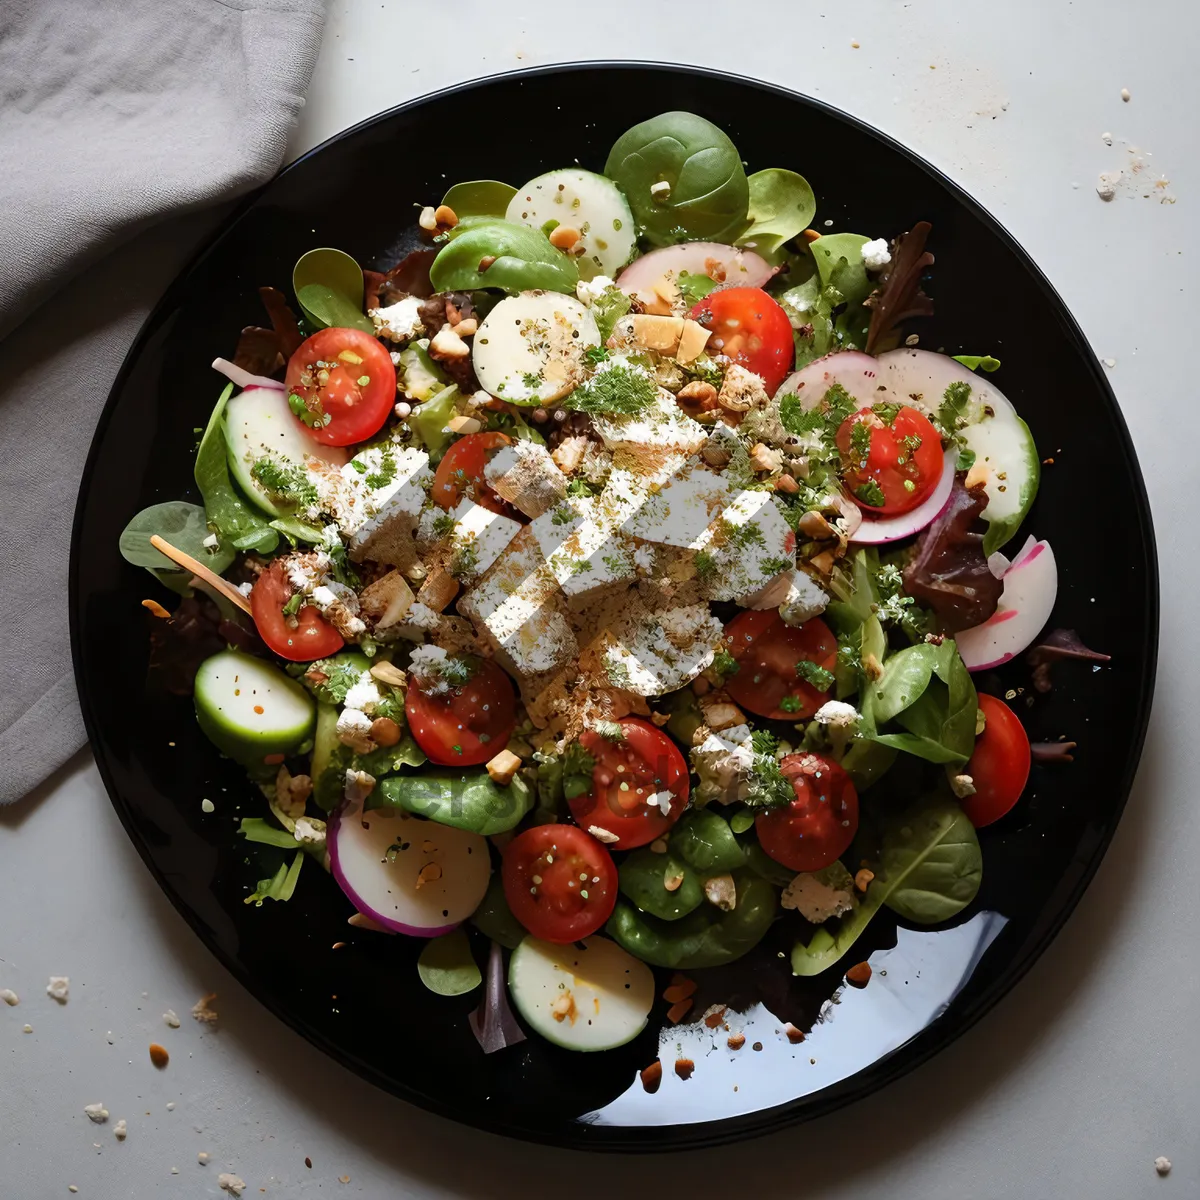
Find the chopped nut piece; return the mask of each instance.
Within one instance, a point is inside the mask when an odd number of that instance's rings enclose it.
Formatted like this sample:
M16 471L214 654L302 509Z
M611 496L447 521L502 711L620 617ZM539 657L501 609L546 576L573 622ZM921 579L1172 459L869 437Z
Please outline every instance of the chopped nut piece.
M952 775L950 782L952 791L957 798L964 799L976 793L973 777L965 773Z
M814 510L806 512L801 516L798 522L798 530L806 536L814 540L825 540L836 536L836 531L823 514Z
M596 825L592 825L588 827L588 833L597 840L605 844L612 844L619 841L619 835L601 827Z
M501 786L507 786L521 765L522 759L505 748L486 763L486 770L491 780Z
M785 1030L786 1037L791 1044L799 1044L805 1040L805 1033L790 1023L789 1023Z
M644 1090L648 1093L652 1094L656 1093L660 1086L663 1072L661 1061L656 1060L640 1072L640 1077Z
M679 1024L687 1014L693 1005L693 1001L689 998L677 1002L671 1006L666 1015L672 1024Z
M965 481L965 486L968 491L980 486L986 486L991 474L990 469L986 464L977 461L968 470Z
M663 202L671 195L671 185L669 181L665 180L660 180L651 185L649 190L652 196L656 201Z
M556 248L562 250L569 250L579 241L581 234L576 227L559 224L549 233L549 242Z
M670 355L675 352L681 339L684 323L683 318L648 314L638 314L632 317L632 334L634 341L647 349Z
M668 848L666 840L662 838L659 838L650 843L650 850L655 853L661 854L666 853Z
M496 261L496 256L490 255L484 255L481 259L478 265L478 271L482 273L489 269Z
M751 447L750 462L755 471L771 473L781 469L782 465L782 453L760 442Z
M683 882L685 877L682 872L672 873L664 873L664 878L663 885L666 891L673 892L679 889Z
M429 352L433 358L452 361L465 359L470 356L470 348L464 340L449 326L445 324L430 341Z
M437 226L436 210L431 206L426 206L422 210L419 216L418 221L419 227L430 232L436 230Z
M845 977L848 983L857 988L865 988L873 972L869 962L863 961L846 970Z
M454 327L454 332L463 338L476 334L478 330L478 321L474 318L467 318L459 321ZM484 399L479 403L486 403L490 398L486 393L482 393ZM475 394L478 397L480 393Z
M395 687L403 687L407 679L405 672L394 664L390 662L376 662L370 668L370 674L378 681L388 686Z
M675 1063L675 1072L680 1079L685 1081L689 1079L694 1071L695 1065L692 1059L688 1058L678 1058Z
M440 567L434 566L429 571L417 594L417 601L435 612L442 613L458 593L460 584L447 571Z
M390 933L394 931L388 929L364 914L360 913L356 913L347 919L347 923L353 927L371 931Z
M727 465L730 461L732 456L729 451L714 445L705 445L701 450L701 457L711 466L720 469Z
M774 484L775 490L789 494L796 494L799 490L799 485L793 476L786 474L782 474L775 480Z
M727 1005L712 1005L706 1012L703 1018L703 1022L706 1027L714 1030L724 1023L724 1017L727 1010Z
M736 904L736 890L735 883L731 874L728 873L706 879L703 886L706 898L717 907L723 911L732 911Z
M141 602L142 607L146 608L155 618L165 619L170 617L170 613L158 601L151 599L146 599Z
M883 669L879 659L873 654L869 653L863 660L864 671L868 678L874 681L882 677Z
M875 877L873 872L870 869L862 868L855 874L854 881L855 888L859 891L865 893L869 885Z
M157 1043L151 1043L149 1047L149 1054L151 1061L156 1068L161 1069L165 1068L169 1062L169 1053L163 1046Z
M565 474L570 475L578 468L588 448L589 440L582 436L571 436L564 439L551 453L551 457L556 464Z
M424 865L418 873L417 881L415 886L418 889L427 883L435 882L441 878L443 873L441 865L435 862L431 862Z
M694 361L704 350L711 332L706 329L697 321L690 319L685 319L683 329L675 356L679 363L684 364Z
M745 1044L746 1038L741 1032L731 1034L727 1040L727 1045L730 1050L736 1051L741 1049Z
M688 415L693 416L716 409L717 401L717 390L710 382L695 380L684 386L676 396L676 402Z
M475 434L481 431L483 427L482 422L477 418L464 415L457 415L446 422L446 427L453 433L461 435Z
M443 203L437 207L434 214L434 218L438 226L446 228L454 228L459 222L459 218L453 209Z
M663 993L663 999L670 1003L676 1003L680 1000L691 997L697 989L697 985L695 981L677 972L673 976L670 983Z
M747 723L747 717L737 705L723 701L706 706L701 706L705 722L712 732L719 732L723 730Z
M218 1014L211 1006L218 996L214 992L199 999L192 1008L191 1013L194 1019L202 1024L216 1025L218 1021Z
M386 717L381 717L373 720L370 729L370 738L381 747L390 747L398 744L401 737L401 730L396 721Z
M662 276L647 290L639 291L638 298L644 312L653 315L672 315L681 300L681 293L676 283L667 276Z
M735 363L726 370L718 397L718 401L722 408L734 413L743 413L754 407L766 406L769 402L762 377Z

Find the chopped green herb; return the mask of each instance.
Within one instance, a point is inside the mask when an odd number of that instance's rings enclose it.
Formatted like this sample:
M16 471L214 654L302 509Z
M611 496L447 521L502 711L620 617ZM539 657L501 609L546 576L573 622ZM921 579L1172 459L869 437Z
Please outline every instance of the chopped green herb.
M778 738L767 730L760 729L752 732L751 737L751 743L754 750L757 754L768 755L774 755L778 745Z
M605 665L605 669L608 679L615 687L624 688L630 683L631 679L628 667L622 662L607 661Z
M522 382L527 388L534 389L540 386L543 380L541 373L531 372L527 372L522 374Z
M902 439L902 444L910 453L914 453L920 448L923 443L923 439L918 435L908 435Z
M866 505L874 507L883 507L887 501L878 482L873 479L868 479L854 489L854 495Z
M835 681L833 673L808 659L799 659L795 666L795 672L798 677L819 691L828 691Z
M976 461L976 452L968 448L962 447L959 451L956 467L957 471L969 471Z
M347 693L358 682L361 673L358 667L347 662L334 659L324 659L311 664L303 679L310 687L317 699L323 703L338 705L344 704ZM321 682L320 676L328 677Z
M593 570L593 565L589 559L576 559L571 561L569 568L572 576L576 576L587 572Z
M736 525L723 518L720 523L720 530L728 544L738 550L745 550L752 546L765 546L765 539L761 529L757 522L749 522L743 525Z
M567 488L567 492L568 496L579 497L591 497L597 494L601 490L601 486L593 485L583 478L574 478L569 481Z
M443 538L452 534L456 526L456 522L452 515L446 511L435 516L432 523L433 531L436 537Z
M552 515L552 524L560 526L570 524L575 518L575 512L570 506L564 504L557 507Z
M628 572L628 562L618 555L603 556L602 562L612 575L619 576Z
M625 733L623 727L616 721L601 720L594 723L593 730L603 738L611 742L620 742L625 740Z
M302 422L311 428L318 428L329 424L331 418L324 412L317 397L312 403L316 407L310 407L300 395L293 392L288 394L288 403L291 410Z
M359 474L365 474L368 470L367 464L357 459L351 459L351 467Z
M357 383L361 388L370 384L370 376L365 374L357 378Z
M782 557L763 560L760 564L762 576L776 576L787 570L791 569L795 564L793 559Z
M910 479L905 479L903 482L903 486L906 492L911 493L915 492L916 488L916 484Z
M369 488L376 490L384 487L396 479L397 473L397 467L394 455L389 450L381 452L379 468L366 476L364 481Z
M304 471L299 467L272 456L265 456L256 460L251 467L251 475L267 492L281 500L303 507L319 503L318 492Z
M965 411L972 392L971 385L965 381L956 381L947 387L934 421L945 437L953 437L965 421Z
M693 560L697 575L701 578L705 578L711 575L716 569L717 563L714 555L710 552L701 550L695 553Z
M738 673L740 665L734 657L728 650L721 648L715 653L712 663L712 669L724 679Z
M564 402L567 407L584 412L606 415L636 415L653 406L657 397L657 385L649 375L633 367L617 364L597 374L569 395Z
M472 574L478 566L479 557L477 549L473 541L458 548L452 557L448 573L457 578Z
M288 617L295 616L300 610L303 605L305 597L299 591L291 595L281 610L284 616Z
M801 705L800 697L794 695L786 695L779 701L778 706L781 711L789 713L799 712Z
M584 357L590 365L595 366L609 358L610 354L609 350L603 346L593 346L584 351Z
M898 414L901 406L893 403L880 402L872 406L872 412L882 420L884 424L890 427L893 425Z
M965 355L951 356L958 362L973 370L982 370L989 373L997 370L1001 365L1000 360L990 355L979 356Z
M864 421L860 420L854 422L851 427L850 438L850 461L852 466L861 467L865 465L871 449L871 427Z

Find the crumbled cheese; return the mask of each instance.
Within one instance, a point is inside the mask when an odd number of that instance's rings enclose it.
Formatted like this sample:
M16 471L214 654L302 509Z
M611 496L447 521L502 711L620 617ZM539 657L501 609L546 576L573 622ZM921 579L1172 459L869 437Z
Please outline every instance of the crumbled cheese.
M19 997L12 989L5 988L0 990L0 998L7 1006L16 1006L19 1002Z
M785 597L779 606L780 617L788 625L799 626L824 611L828 603L829 596L813 578L801 570L794 570L791 575L788 589Z
M863 263L868 271L878 271L891 262L891 257L888 242L884 239L875 239L864 244L861 249Z
M668 790L662 790L650 796L647 801L647 805L654 805L658 807L664 817L669 816L671 805L674 798L674 794Z
M218 535L214 533L209 533L202 541L202 545L208 549L216 549L219 545L219 540Z
M964 799L976 793L976 789L972 775L963 773L953 775L950 780L952 791L957 798Z
M119 1119L114 1126L113 1133L117 1140L124 1141L127 1136L127 1123L125 1119Z
M426 331L420 319L421 298L414 296L407 296L392 305L369 310L368 315L374 323L376 336L398 342L405 341L422 335Z
M589 280L579 280L576 289L576 295L580 302L590 307L609 288L615 286L614 281L609 277L602 275L598 275Z
M368 714L384 699L383 695L375 679L368 670L363 670L358 679L347 691L344 703L346 708L359 710Z
M706 803L714 800L727 803L737 800L747 789L754 769L754 753L749 725L742 725L726 729L719 734L711 733L690 752L691 761L700 781L696 790L696 802Z
M295 839L300 845L317 848L323 847L326 843L327 831L326 823L319 819L302 816L295 821L294 834Z
M61 1004L66 1004L69 997L69 977L63 976L50 976L46 991L48 995Z
M817 711L814 716L815 720L822 724L842 728L848 727L857 723L860 714L853 705L837 700L828 700Z
M376 746L370 736L372 719L358 709L345 708L339 715L335 727L336 736L340 742L353 748L359 753L369 753Z
M376 782L376 778L366 771L347 769L345 776L344 797L350 804L358 804L364 802L374 789Z
M240 1197L247 1185L241 1178L231 1173L221 1173L218 1177L218 1184L221 1189L236 1197Z
M780 895L781 908L798 911L804 918L818 925L851 910L855 903L852 893L844 889L830 887L819 879L815 873L806 872L796 875Z
M218 1021L218 1014L210 1005L216 998L216 994L210 994L203 997L192 1007L191 1014L194 1019L201 1024L216 1025Z
M440 678L449 656L443 648L433 645L422 645L413 650L411 654L408 669L413 677L422 680L435 680Z
M97 1124L101 1124L107 1121L110 1115L108 1111L101 1102L96 1102L85 1106L83 1111L92 1122Z
M162 1016L164 1024L171 1028L180 1028L180 1021L176 1013L169 1008Z

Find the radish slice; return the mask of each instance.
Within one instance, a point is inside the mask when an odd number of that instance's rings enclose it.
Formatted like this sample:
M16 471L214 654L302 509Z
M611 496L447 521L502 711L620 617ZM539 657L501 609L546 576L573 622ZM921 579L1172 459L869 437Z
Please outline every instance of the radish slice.
M432 938L451 931L474 912L486 892L491 870L487 841L477 834L429 821L390 807L363 811L363 800L347 800L330 820L327 841L332 875L358 911L388 930L417 937Z
M855 544L876 545L895 541L912 535L923 529L941 514L950 497L954 481L958 455L957 447L952 447L944 452L943 470L935 488L928 498L915 508L899 515L878 517L863 509L861 524L849 539Z
M999 553L989 556L988 565L1005 583L996 612L987 622L957 634L956 641L961 657L971 672L997 667L1011 660L1032 644L1049 619L1056 598L1058 582L1055 557L1049 543L1030 537L1011 564Z
M841 351L816 360L790 375L780 386L776 394L776 404L784 395L798 395L805 410L814 409L832 385L840 385L862 408L881 402L896 402L890 393L878 358L856 351Z
M662 248L644 255L622 271L617 279L618 286L627 293L636 294L647 302L653 302L653 287L665 279L675 280L682 274L703 276L710 275L710 268L714 266L724 269L724 278L720 280L719 287L763 287L778 270L754 251L713 242L691 242Z

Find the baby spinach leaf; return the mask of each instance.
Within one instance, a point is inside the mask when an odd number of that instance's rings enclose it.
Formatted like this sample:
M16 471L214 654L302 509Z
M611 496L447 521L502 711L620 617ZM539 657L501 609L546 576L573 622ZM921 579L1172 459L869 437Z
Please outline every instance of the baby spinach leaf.
M397 775L384 780L377 787L381 804L388 804L446 825L488 836L513 829L533 806L533 791L519 774L506 788L496 785L485 772L470 772L441 768L418 775Z
M745 855L727 821L716 813L708 810L696 810L682 818L671 835L670 842L671 850L688 865L703 875L719 874L745 865Z
M418 957L418 974L426 987L437 994L445 996L455 996L465 994L475 989L482 981L482 975L472 956L468 936L461 928L428 941Z
M220 574L232 563L235 553L232 547L220 542L216 548L210 548L203 543L210 536L205 509L184 501L167 501L143 509L133 517L120 536L119 549L122 556L133 565L143 567L171 590L184 594L190 593L190 572L182 571L169 559L150 544L150 537L157 534L177 548L187 553Z
M864 236L850 233L824 235L811 243L809 248L814 260L821 288L835 287L849 308L861 307L872 289L862 257L862 247L870 240Z
M374 325L363 313L364 279L361 267L350 255L333 248L318 248L305 253L297 262L293 271L293 289L305 317L316 327L347 327L373 333Z
M253 505L244 499L233 484L228 467L227 446L223 426L225 409L234 385L229 384L219 398L202 437L195 462L194 476L203 499L209 525L215 529L221 539L236 550L252 550L262 554L270 554L279 544L279 535Z
M460 220L472 217L489 217L501 219L505 217L508 206L517 189L505 183L493 180L477 180L464 182L451 186L440 203L451 208Z
M471 923L490 939L513 951L528 934L512 912L504 892L502 876L498 873L492 873L486 895L470 918Z
M605 931L628 952L650 964L678 970L690 970L723 965L741 957L761 941L773 921L777 906L776 889L752 871L741 869L733 873L736 900L733 910L725 911L707 903L676 921L664 921L640 912L625 900L619 900Z
M808 182L797 173L782 168L771 168L754 173L748 177L750 228L739 239L740 244L752 243L758 253L769 256L780 246L809 226L816 212L815 196Z
M574 295L579 276L576 263L552 245L540 230L507 221L485 218L469 218L455 227L430 268L430 278L436 291L469 291L484 288L496 288L511 294L538 289ZM481 268L481 264L489 258L494 261Z
M880 678L867 684L862 693L862 709L869 709L871 717L879 724L888 722L919 699L926 689L933 673L940 648L927 643L921 643L900 650L887 659Z
M270 527L283 534L293 545L300 542L316 545L323 541L323 530L320 526L304 521L293 515L288 515L270 521Z
M867 893L856 908L836 921L828 921L818 927L808 942L796 941L791 954L792 974L806 977L816 975L837 963L849 950L882 906L885 887L877 880L869 885Z
M746 227L749 187L737 149L722 130L697 114L676 111L665 113L634 126L617 140L609 154L604 173L624 191L644 239L656 247L691 240L733 241Z
M698 908L705 898L701 879L682 858L673 853L657 853L646 847L631 852L621 863L619 869L620 891L642 911L665 921L677 920ZM666 883L681 877L682 881L672 890L668 890Z
M974 899L980 887L982 875L982 857L975 829L960 807L948 798L935 798L921 805L893 824L883 843L881 862L884 876L891 884L885 900L887 906L903 918L924 925L938 924L956 915Z

